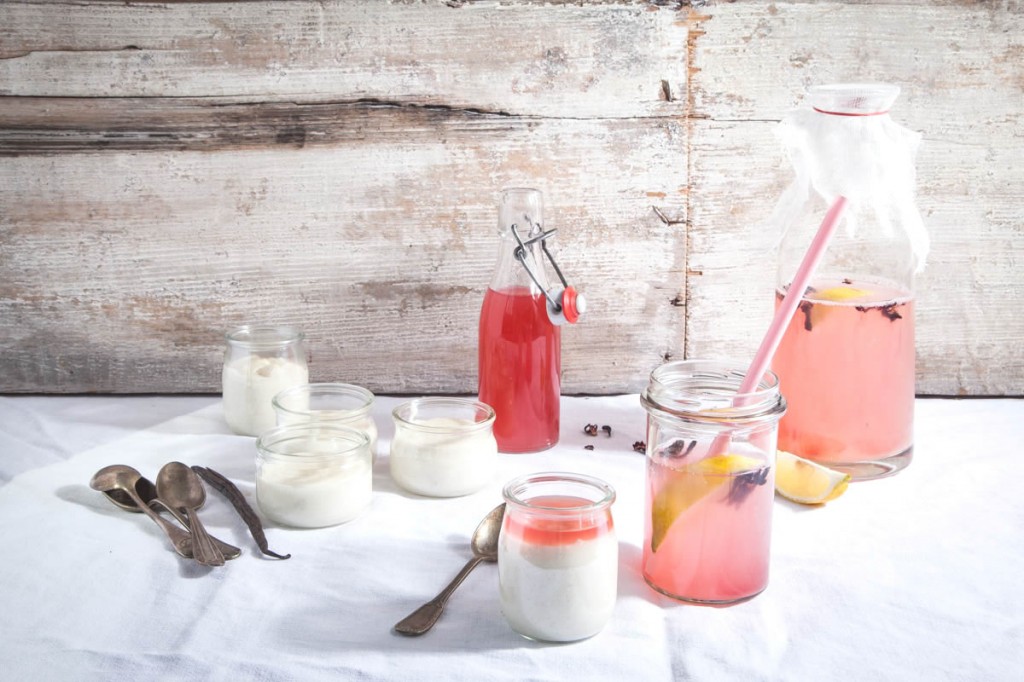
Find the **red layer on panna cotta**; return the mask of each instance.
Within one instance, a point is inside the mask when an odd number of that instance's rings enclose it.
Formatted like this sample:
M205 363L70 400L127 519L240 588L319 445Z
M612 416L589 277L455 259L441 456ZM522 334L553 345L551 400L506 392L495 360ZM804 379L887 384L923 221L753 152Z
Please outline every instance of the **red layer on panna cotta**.
M503 532L513 535L526 544L548 546L568 545L597 538L613 530L613 521L609 510L605 509L561 518L556 510L547 515L543 510L531 511L528 515L505 515ZM574 509L591 506L594 502L583 498L568 496L542 496L529 499L530 506L557 509Z

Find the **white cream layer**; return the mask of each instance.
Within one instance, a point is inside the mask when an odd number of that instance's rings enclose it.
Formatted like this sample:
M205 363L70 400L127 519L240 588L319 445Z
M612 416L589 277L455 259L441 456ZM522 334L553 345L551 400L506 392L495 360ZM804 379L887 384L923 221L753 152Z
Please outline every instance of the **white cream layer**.
M256 481L257 502L262 513L273 521L290 526L312 528L336 525L354 519L370 504L372 489L372 468L369 453L364 457L340 465L330 464L265 461L258 467Z
M563 545L528 544L513 534L503 532L499 544L498 570L502 611L510 625L516 632L533 639L556 642L575 641L592 636L600 631L611 617L615 605L617 592L618 546L614 532L604 533L596 538Z
M258 436L276 425L276 416L272 404L273 397L282 390L308 382L308 369L305 364L289 359L272 357L242 356L224 365L222 382L224 415L228 425L237 435Z
M425 420L421 424L429 429L396 425L396 432L391 445L389 464L392 478L403 488L416 494L438 497L450 497L464 495L478 491L490 481L494 474L497 461L497 443L490 430L478 428L466 431L474 422L462 419L439 417Z

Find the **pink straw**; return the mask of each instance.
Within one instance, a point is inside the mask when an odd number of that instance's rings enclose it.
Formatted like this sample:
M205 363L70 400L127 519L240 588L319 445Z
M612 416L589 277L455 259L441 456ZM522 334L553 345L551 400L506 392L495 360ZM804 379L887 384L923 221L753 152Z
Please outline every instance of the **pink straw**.
M755 390L768 368L781 340L793 317L831 237L835 230L847 202L845 196L838 196L827 212L800 265L789 288L770 325L739 388L739 394L746 394Z
M831 237L835 230L847 202L845 196L838 196L828 210L799 267L789 288L770 325L738 390L740 397L754 391L768 368L781 340L793 317ZM717 437L709 450L709 454L721 453L727 448L730 439L726 433ZM737 404L744 404L741 397Z

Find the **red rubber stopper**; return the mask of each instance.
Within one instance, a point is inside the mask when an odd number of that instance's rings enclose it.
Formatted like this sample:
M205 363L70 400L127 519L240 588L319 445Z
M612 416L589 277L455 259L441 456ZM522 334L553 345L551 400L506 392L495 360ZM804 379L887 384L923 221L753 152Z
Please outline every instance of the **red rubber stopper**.
M570 286L563 291L562 300L562 307L564 316L567 322L574 325L579 319L580 315L585 309L585 298L577 292L574 287Z

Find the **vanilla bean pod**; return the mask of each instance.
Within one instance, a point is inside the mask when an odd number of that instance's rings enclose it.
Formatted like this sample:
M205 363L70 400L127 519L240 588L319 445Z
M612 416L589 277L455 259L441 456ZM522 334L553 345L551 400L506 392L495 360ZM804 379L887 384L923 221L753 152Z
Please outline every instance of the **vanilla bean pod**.
M210 468L193 465L191 468L208 484L220 492L229 500L248 527L251 534L263 554L284 560L290 558L292 554L282 555L274 552L269 549L268 543L259 518L235 484L221 474Z

